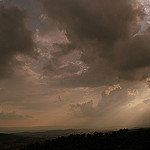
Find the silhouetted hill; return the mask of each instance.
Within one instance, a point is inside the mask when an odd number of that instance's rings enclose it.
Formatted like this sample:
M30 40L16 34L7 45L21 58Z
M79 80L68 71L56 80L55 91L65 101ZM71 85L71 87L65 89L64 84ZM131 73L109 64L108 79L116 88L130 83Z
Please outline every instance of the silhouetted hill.
M67 136L71 134L78 134L91 132L94 130L80 129L69 129L67 130L54 130L35 132L26 132L14 133L8 134L0 133L0 150L6 150L10 149L15 150L20 149L26 145L29 144L37 142L41 142L46 140L50 140L61 136Z
M141 129L135 130L121 129L119 131L109 132L110 133L95 132L92 134L72 134L68 136L63 136L55 139L49 140L47 140L43 142L37 142L34 144L27 145L23 150L150 150L150 129Z

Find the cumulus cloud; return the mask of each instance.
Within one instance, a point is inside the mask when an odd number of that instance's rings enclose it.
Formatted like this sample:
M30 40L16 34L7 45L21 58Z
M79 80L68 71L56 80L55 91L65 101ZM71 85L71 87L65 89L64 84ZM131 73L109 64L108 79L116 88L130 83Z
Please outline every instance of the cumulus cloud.
M17 62L15 58L18 54L26 55L34 57L35 55L34 47L34 43L32 37L32 33L26 27L25 23L26 13L23 11L15 7L7 7L0 6L0 21L1 19L0 26L0 78L5 78L11 75L13 71L13 67L17 64Z
M102 96L100 100L98 102L94 108L93 101L93 100L81 103L75 104L70 105L70 109L73 113L74 115L82 117L100 117L101 119L102 115L106 116L105 115L110 113L114 111L120 107L124 105L129 102L129 98L127 96L127 90L125 89L120 88L120 86L116 87L116 85L112 86L114 89L109 92L109 94L106 92L111 89L109 88L106 90L102 91ZM120 101L120 99L124 100L124 102Z
M70 0L72 1L67 0L63 1L58 0L54 1L50 0L51 1L45 0L40 2L44 3L45 9L49 16L57 21L61 24L62 28L66 28L65 29L70 40L81 42L88 41L95 41L107 43L112 43L117 39L123 38L127 36L128 38L130 32L130 28L129 28L131 25L136 23L137 19L137 17L141 15L141 9L133 9L132 5L130 4L130 0L124 1L115 0L113 6L111 0L104 1L94 0L95 1L85 0L80 1Z
M74 120L78 120L80 119L84 120L85 126L91 127L102 128L108 128L110 127L115 128L126 127L145 126L149 126L149 118L148 120L149 112L149 106L150 100L148 99L143 100L142 97L137 99L137 95L133 94L129 95L128 93L128 89L125 87L120 87L115 85L110 88L114 89L108 94L106 89L102 92L102 96L97 105L95 107L93 104L93 100L70 105L70 111L74 117ZM80 121L78 121L78 124L82 125L83 123ZM135 89L130 90L134 92L135 92ZM109 88L108 88L109 91L111 89Z
M77 116L78 117L91 117L95 116L97 112L96 111L93 107L93 103L94 102L91 101L87 102L79 104L74 104L70 105L70 109L72 113L73 111L73 115Z
M150 36L148 30L139 35L138 32L140 29L140 22L144 18L145 14L144 9L137 0L117 0L113 1L109 0L104 1L102 0L64 0L62 1L58 0L54 1L50 0L39 0L42 4L46 13L47 13L48 17L58 24L60 30L66 31L65 32L69 42L74 47L68 47L66 43L66 47L62 46L62 52L60 53L53 54L56 60L70 52L74 50L77 50L81 52L81 61L88 66L88 70L81 75L81 74L62 81L61 85L68 86L74 85L75 86L97 86L109 84L113 84L123 80L143 80L147 76L149 76L148 68L150 67L149 58L150 54L149 53L150 44L149 43ZM49 69L47 66L47 70Z

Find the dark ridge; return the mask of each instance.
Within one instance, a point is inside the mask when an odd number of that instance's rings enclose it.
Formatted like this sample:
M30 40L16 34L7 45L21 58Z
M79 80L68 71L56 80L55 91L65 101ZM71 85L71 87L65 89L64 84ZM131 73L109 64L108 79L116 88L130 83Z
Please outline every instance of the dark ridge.
M134 130L122 129L118 130L120 131L104 132L106 133L99 132L95 132L92 134L72 134L68 136L63 136L55 139L49 140L47 140L43 142L37 142L33 144L28 145L21 150L150 150L150 129L138 129Z
M89 129L68 129L64 130L56 130L40 131L36 132L32 131L25 132L11 133L8 134L4 133L0 133L0 150L18 150L29 144L37 142L42 142L46 140L49 140L54 139L58 137L65 136L67 136L71 134L79 134L86 133L90 132L91 133L95 130Z

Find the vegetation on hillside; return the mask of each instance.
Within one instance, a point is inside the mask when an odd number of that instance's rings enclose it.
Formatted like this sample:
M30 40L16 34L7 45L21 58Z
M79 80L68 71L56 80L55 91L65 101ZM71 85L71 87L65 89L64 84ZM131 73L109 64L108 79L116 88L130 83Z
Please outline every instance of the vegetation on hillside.
M150 148L150 129L129 130L127 129L121 129L118 131L111 132L109 133L102 133L96 132L92 134L73 134L66 137L64 136L60 137L55 139L49 140L44 141L44 142L27 145L23 150L149 150Z

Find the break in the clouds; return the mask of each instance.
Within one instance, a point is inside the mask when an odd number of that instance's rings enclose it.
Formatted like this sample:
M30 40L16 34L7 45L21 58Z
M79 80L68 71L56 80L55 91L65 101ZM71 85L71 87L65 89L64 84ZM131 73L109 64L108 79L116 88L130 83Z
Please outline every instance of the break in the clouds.
M10 76L12 74L14 67L17 63L16 59L15 59L17 55L26 55L34 57L35 54L34 49L34 44L31 31L29 31L26 27L25 23L26 15L27 15L26 12L16 7L8 7L0 6L0 78L6 78Z
M138 34L141 29L141 21L145 19L146 13L143 6L137 1L133 0L114 0L113 2L110 0L102 1L104 0L93 0L95 1L87 0L55 0L57 1L49 0L39 0L42 4L47 15L51 19L57 24L59 29L64 31L68 41L67 43L60 44L61 49L59 55L56 53L52 54L53 58L46 67L44 67L51 77L55 73L55 69L52 75L52 67L60 71L60 76L63 71L70 71L70 67L62 69L62 62L58 66L52 65L62 60L61 59L74 51L81 51L80 60L87 68L81 74L77 74L73 76L66 76L66 78L62 77L64 81L60 81L60 84L66 86L97 86L117 83L118 81L127 80L132 80L139 81L148 78L149 74L150 61L150 48L149 39L150 41L149 29L147 29L140 34ZM81 71L80 65L77 65L76 72Z

